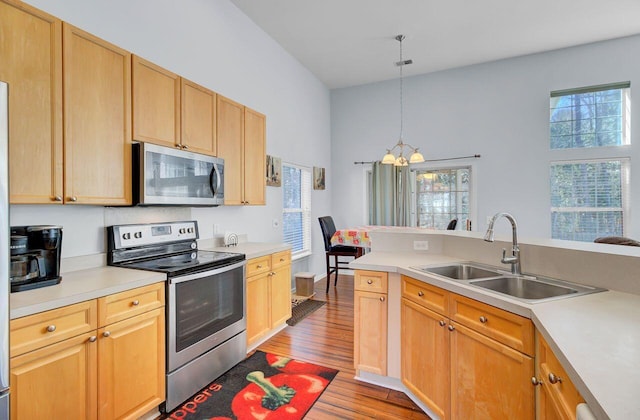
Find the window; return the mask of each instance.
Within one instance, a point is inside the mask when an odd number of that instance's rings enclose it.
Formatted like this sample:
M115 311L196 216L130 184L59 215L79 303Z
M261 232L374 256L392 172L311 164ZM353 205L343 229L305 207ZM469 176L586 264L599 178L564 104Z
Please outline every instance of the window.
M623 146L629 145L630 87L629 82L614 85L597 86L564 91L552 92L550 102L550 149L568 159L551 162L550 168L551 224L551 238L591 242L599 236L624 236L630 162L627 157L618 157Z
M551 149L580 148L587 148L607 146L619 146L629 144L629 107L630 103L629 94L629 83L591 87L565 91L551 92L550 117L550 127Z
M309 255L311 254L311 171L306 168L296 166L291 164L283 163L282 168L283 202L283 240L292 246L292 258L294 259Z
M461 168L448 168L433 170L416 170L416 177L417 189L416 193L417 213L417 226L438 229L446 229L451 219L457 219L456 230L465 229L470 213L470 166Z

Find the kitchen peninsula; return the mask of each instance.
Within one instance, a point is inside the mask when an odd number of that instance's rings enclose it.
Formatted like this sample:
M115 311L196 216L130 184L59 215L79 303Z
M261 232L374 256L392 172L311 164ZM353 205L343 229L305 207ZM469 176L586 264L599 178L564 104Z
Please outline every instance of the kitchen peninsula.
M386 296L387 322L386 374L378 374L360 368L356 373L361 380L407 391L407 387L401 381L401 297L405 295L401 287L403 280L409 278L451 294L531 320L542 341L546 341L579 393L584 399L596 418L633 419L640 409L637 391L640 387L640 375L636 368L640 353L640 250L631 247L546 240L521 241L520 247L523 272L568 281L579 284L608 289L607 291L580 296L529 303L508 296L412 268L419 266L439 265L471 261L507 270L508 266L499 267L502 248L510 248L510 238L498 238L494 244L482 241L482 234L474 232L439 232L408 228L404 231L386 232L382 230L372 232L372 251L351 263L349 267L356 270L356 289L359 270L387 273L388 277L388 296ZM414 241L428 241L428 251L414 251ZM420 398L408 392L419 405L433 413ZM528 382L530 389L537 388Z

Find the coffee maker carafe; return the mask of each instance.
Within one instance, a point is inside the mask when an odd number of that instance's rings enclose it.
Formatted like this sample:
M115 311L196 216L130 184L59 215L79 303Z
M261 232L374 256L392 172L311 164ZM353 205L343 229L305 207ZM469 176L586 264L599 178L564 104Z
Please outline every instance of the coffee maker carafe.
M21 226L11 227L11 263L10 276L11 292L23 291L57 284L61 282L60 269L60 263L62 239L62 226L36 225L34 226Z

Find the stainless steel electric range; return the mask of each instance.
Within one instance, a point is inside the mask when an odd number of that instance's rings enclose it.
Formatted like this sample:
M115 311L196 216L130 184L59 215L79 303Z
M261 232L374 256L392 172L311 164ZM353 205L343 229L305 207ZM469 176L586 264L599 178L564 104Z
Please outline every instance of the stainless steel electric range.
M166 294L166 401L164 409L170 411L206 385L246 357L246 317L245 254L197 250L198 228L196 221L162 223L112 226L107 228L108 238L108 265L167 273Z

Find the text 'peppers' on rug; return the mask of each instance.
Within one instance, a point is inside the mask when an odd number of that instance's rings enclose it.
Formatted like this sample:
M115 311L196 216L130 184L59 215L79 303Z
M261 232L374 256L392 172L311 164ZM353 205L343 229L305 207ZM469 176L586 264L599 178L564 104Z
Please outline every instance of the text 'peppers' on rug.
M338 370L267 353L256 351L254 354L237 365L182 404L172 412L166 415L167 419L181 420L212 419L262 420L275 419L302 419L324 390L337 374Z

